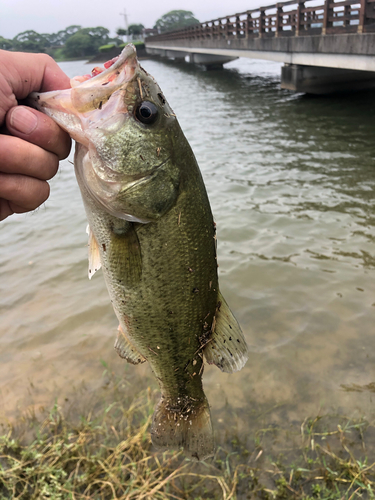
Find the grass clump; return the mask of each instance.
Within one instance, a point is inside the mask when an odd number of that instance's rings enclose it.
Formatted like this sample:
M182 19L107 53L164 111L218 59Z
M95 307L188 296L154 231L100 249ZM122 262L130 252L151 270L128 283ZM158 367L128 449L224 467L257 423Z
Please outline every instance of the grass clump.
M273 469L268 470L275 478L275 488L265 488L271 499L332 500L349 500L361 498L375 499L375 460L369 463L366 453L374 456L374 426L363 419L356 421L341 417L324 416L313 419L305 419L301 427L301 446L296 460L290 466L284 457L272 463ZM366 449L365 435L372 444L371 448Z
M208 499L234 500L251 499L278 500L287 499L310 500L334 500L375 499L375 462L368 458L374 454L374 425L364 420L355 421L340 417L319 417L304 421L301 425L296 445L282 429L255 429L244 439L240 436L216 436L217 448L215 456L205 462L191 461L179 450L161 452L153 449L149 433L153 410L159 393L150 389L133 398L114 397L111 404L93 406L92 411L80 418L66 416L56 403L42 421L30 418L24 426L12 427L0 438L0 499L109 499L128 500L159 499L195 500ZM275 441L281 444L276 452Z
M98 50L99 50L100 53L106 53L111 51L116 48L116 44L112 43L113 44L108 44L100 46Z
M149 430L155 398L150 390L136 398L128 407L119 403L114 403L105 408L94 418L89 414L74 424L64 418L57 404L42 423L32 422L34 438L30 443L22 443L22 439L14 437L14 429L0 437L0 498L37 499L138 499L202 498L198 496L188 496L198 489L209 495L204 498L219 498L220 490L226 499L231 492L226 479L209 465L204 465L205 475L194 470L195 464L185 459L181 451L155 452L152 448Z
M139 40L134 40L136 41L128 42L124 43L119 45L119 48L122 49L127 45L130 43L134 45L137 49L144 49L145 47L145 46L144 42Z

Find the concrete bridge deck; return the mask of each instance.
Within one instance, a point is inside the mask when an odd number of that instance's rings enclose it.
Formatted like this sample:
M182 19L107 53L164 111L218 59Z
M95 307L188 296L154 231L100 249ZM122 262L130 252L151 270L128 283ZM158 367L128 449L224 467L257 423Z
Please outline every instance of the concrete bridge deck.
M282 73L282 87L294 90L316 93L365 88L375 86L375 0L326 0L318 5L316 0L298 1L292 0L198 24L184 29L149 37L145 40L147 52L177 59L188 56L190 61L210 67L219 65L239 57L267 59L285 63Z

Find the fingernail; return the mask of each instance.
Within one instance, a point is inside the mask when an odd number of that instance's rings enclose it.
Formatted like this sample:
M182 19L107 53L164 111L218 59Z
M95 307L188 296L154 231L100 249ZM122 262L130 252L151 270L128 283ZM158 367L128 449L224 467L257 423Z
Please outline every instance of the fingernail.
M13 127L19 132L27 135L32 133L35 129L38 123L37 117L30 111L24 107L16 107L12 112L10 119L10 123L12 127Z

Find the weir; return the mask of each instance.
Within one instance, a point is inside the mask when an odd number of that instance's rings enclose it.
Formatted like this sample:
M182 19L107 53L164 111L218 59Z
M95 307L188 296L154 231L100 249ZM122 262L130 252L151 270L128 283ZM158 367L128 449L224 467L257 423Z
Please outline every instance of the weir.
M184 59L192 63L205 65L208 69L220 67L224 64L239 57L256 58L276 61L284 63L281 78L281 86L291 90L312 93L327 93L339 91L357 90L375 87L375 0L326 0L318 5L316 0L298 1L293 0L232 15L198 24L179 30L164 33L146 38L145 42L147 52L174 59Z

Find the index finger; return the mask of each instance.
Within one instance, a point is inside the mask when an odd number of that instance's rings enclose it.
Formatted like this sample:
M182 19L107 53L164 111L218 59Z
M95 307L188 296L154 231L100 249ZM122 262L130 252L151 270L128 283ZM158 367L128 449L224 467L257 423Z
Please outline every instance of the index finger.
M46 92L49 91L70 88L70 80L52 58L45 54L17 53L11 53L7 51L0 51L1 58L7 66L6 69L13 78L9 82L17 98L23 99L30 93L34 91Z
M68 77L51 57L45 54L35 54L11 52L0 50L0 124L4 119L5 113L12 107L17 105L17 100L26 98L31 92L36 91L44 92L54 90L60 90L70 88L70 81Z

